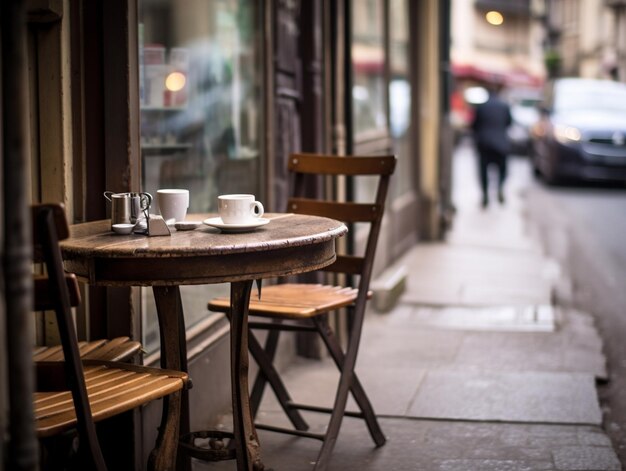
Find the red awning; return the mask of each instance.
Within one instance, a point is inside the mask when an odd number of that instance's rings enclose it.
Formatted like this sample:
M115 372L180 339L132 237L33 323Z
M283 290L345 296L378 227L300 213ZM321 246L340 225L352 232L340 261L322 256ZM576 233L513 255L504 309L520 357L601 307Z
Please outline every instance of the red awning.
M538 88L543 85L543 78L535 75L532 75L525 71L520 69L507 72L498 72L492 71L469 64L452 64L451 70L454 77L462 79L472 79L483 82L492 83L499 83L509 87L529 87Z

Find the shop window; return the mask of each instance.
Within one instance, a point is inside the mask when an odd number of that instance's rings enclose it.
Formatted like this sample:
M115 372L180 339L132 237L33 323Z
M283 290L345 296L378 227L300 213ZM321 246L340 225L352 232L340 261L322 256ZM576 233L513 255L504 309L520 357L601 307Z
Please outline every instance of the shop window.
M353 79L352 94L353 119L355 148L374 153L394 153L398 159L398 169L393 178L392 196L397 197L413 189L413 163L411 157L411 104L409 7L409 0L390 0L386 2L378 0L352 1L352 42L351 46ZM355 198L373 198L373 187L368 180L354 185ZM385 29L385 17L390 22ZM388 8L388 15L384 15L384 8Z
M217 195L227 193L243 193L262 194L262 84L261 35L262 28L260 2L253 0L139 0L139 84L141 117L142 189L154 195L159 188L184 188L190 191L189 213L211 212L216 210ZM207 311L206 301L217 294L223 294L228 287L221 285L182 288L184 308L188 330L200 331L198 324L211 323L212 314ZM152 293L148 290L142 293L142 308L143 342L149 352L158 348L158 330ZM157 212L156 202L151 212Z
M390 18L390 55L389 60L390 66L389 101L390 116L389 120L394 152L398 159L398 167L395 173L395 180L392 188L393 196L399 196L411 190L414 184L413 177L413 163L411 159L411 89L409 55L410 40L409 29L409 7L408 0L390 0L389 4Z
M387 127L385 79L385 63L383 2L380 0L352 1L352 43L351 48L353 77L352 94L354 133L356 140L377 131L385 131Z

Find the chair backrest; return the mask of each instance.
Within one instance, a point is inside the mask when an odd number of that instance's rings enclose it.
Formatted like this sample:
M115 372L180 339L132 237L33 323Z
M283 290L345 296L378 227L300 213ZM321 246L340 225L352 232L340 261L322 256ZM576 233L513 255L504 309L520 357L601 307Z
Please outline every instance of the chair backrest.
M359 291L366 293L368 289L373 267L374 259L383 216L390 178L395 169L396 161L395 156L340 156L298 153L290 155L288 166L289 171L295 174L295 191L305 188L304 181L307 175L330 176L379 176L374 202L345 202L322 200L296 196L289 199L287 210L294 213L307 214L327 217L349 223L371 223L363 256L349 255L338 255L335 263L324 270L351 275L359 275Z
M43 276L34 276L34 310L51 309L55 311L64 357L65 382L71 391L77 419L77 426L81 440L79 452L89 455L96 469L106 469L99 445L89 405L82 364L71 310L72 306L76 306L80 301L76 279L64 271L59 241L69 237L69 230L63 206L59 204L43 204L33 206L31 210L32 218L33 247L34 261L43 263L47 274ZM50 366L43 363L39 377L49 376Z
M69 237L69 228L62 204L39 204L31 207L33 230L33 262L38 263L46 263L44 252L44 245L51 245L50 236L51 227L55 229L57 243L51 243L58 246L58 242ZM51 277L47 274L34 276L34 311L55 310L55 303L59 294L53 289ZM69 297L69 305L74 308L81 303L80 292L75 275L63 272ZM58 254L58 247L48 247L54 254ZM50 263L57 264L56 258ZM46 221L49 216L52 221ZM48 223L53 224L48 228Z

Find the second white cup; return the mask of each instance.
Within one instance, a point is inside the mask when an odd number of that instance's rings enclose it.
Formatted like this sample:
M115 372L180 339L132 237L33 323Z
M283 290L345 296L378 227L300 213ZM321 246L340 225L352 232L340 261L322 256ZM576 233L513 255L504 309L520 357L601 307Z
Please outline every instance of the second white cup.
M263 206L259 201L255 201L255 196L250 194L230 194L218 196L218 213L224 224L245 224L253 222L264 214L264 210Z
M184 221L186 216L187 210L189 206L189 191L185 189L161 189L157 191L157 202L160 213L165 220Z

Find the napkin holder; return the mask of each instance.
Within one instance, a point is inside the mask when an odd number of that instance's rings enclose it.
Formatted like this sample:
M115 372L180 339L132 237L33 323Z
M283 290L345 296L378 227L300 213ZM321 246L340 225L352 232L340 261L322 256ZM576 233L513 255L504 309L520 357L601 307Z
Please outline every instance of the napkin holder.
M161 215L150 214L147 223L147 236L170 236L171 232L165 221Z

